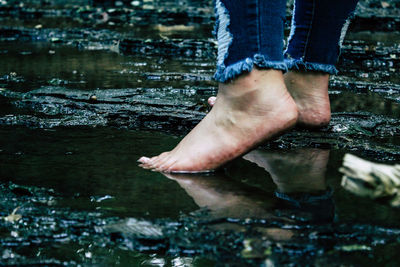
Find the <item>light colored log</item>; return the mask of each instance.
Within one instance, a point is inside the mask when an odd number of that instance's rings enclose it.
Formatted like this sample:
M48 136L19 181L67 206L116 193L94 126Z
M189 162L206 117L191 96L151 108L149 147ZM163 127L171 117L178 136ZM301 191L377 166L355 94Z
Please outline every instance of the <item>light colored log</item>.
M343 161L343 166L338 170L344 174L342 180L341 185L347 190L357 195L375 199L380 198L388 198L391 205L396 207L400 207L400 165L394 165L394 166L383 164L370 162L350 154L346 154Z

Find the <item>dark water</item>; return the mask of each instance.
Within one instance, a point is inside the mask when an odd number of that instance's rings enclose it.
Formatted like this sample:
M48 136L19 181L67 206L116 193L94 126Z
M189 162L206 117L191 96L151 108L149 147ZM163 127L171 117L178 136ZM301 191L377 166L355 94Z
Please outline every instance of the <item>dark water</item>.
M31 130L16 128L6 128L1 130L1 176L2 182L10 181L14 183L35 186L39 185L48 188L52 188L68 200L68 206L84 210L105 210L111 216L154 218L170 217L175 218L182 212L189 212L196 207L191 199L184 194L175 183L165 178L160 173L147 172L137 166L137 159L144 154L160 153L176 144L177 139L162 134L130 131L121 131L110 129L71 129L49 130ZM103 197L107 197L102 201L97 201Z
M131 131L105 128L95 129L85 128L48 130L2 127L1 132L0 154L1 160L0 176L3 183L10 181L18 185L37 186L54 189L56 194L63 197L62 204L78 209L95 211L99 210L110 216L131 217L151 219L168 217L176 220L180 213L188 213L199 208L196 197L191 196L191 191L202 191L192 188L182 188L179 182L181 178L194 184L199 182L205 192L209 190L210 196L221 194L211 205L215 205L225 198L222 193L235 195L235 189L241 191L240 184L246 185L245 195L251 200L253 192L263 195L263 206L272 199L277 186L282 185L289 192L309 192L326 190L328 185L333 188L338 218L343 222L369 223L390 226L397 226L400 214L394 209L367 199L355 197L340 187L341 176L338 171L344 151L312 148L305 148L294 150L258 150L228 166L225 174L218 173L207 177L192 175L176 175L178 182L160 173L144 170L138 166L137 159L143 155L154 155L171 149L177 144L179 138L154 132ZM232 192L228 192L230 185L222 185L225 183L232 184ZM209 206L201 203L201 207Z
M397 255L400 245L400 212L383 200L377 201L353 195L342 187L339 170L345 153L361 155L371 160L394 164L400 161L400 103L398 31L380 31L372 34L355 26L348 36L340 65L342 75L331 78L330 94L333 118L330 126L318 131L295 129L283 137L268 143L227 165L223 170L207 175L166 175L138 168L137 159L143 155L155 155L173 148L183 136L207 112L206 99L216 93L217 84L212 81L214 66L214 42L209 31L213 27L209 11L200 0L181 4L195 7L182 17L181 8L170 10L166 1L160 9L149 7L137 16L149 24L138 22L137 27L124 12L109 6L105 9L83 9L80 2L64 6L60 10L34 5L26 11L22 6L15 16L7 15L7 7L0 0L1 14L6 14L0 20L0 213L0 265L81 266L244 266L248 265L259 266L335 266L400 265ZM92 24L91 15L106 12L113 20ZM16 207L21 218L12 222L6 220ZM397 26L395 19L387 25ZM152 15L157 10L160 19ZM71 21L65 14L75 16ZM376 54L368 53L376 48Z
M202 79L202 86L211 85L211 77L214 65L210 60L194 61L187 59L175 60L171 58L150 57L145 55L124 56L116 52L100 50L90 51L45 43L19 43L11 45L3 42L0 46L0 58L2 63L0 69L2 75L11 75L11 77L3 76L0 85L9 87L11 89L21 91L29 91L35 88L45 85L62 86L66 88L80 89L111 88L131 88L148 86L178 88L186 85L179 80L179 76L185 74L190 83L192 73L192 80ZM165 78L172 80L165 85Z

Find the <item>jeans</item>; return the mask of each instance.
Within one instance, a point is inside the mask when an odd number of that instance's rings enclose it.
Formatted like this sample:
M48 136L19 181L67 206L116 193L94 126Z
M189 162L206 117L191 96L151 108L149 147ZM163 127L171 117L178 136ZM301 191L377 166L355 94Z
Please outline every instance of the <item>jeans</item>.
M220 82L226 82L245 72L250 72L254 66L263 69L273 69L285 71L294 69L308 71L317 71L332 74L338 73L335 65L339 56L343 40L357 4L358 0L295 0L292 19L291 30L286 50L283 52L284 38L284 28L286 5L286 0L215 0L216 25L215 30L218 43L217 68L214 78Z

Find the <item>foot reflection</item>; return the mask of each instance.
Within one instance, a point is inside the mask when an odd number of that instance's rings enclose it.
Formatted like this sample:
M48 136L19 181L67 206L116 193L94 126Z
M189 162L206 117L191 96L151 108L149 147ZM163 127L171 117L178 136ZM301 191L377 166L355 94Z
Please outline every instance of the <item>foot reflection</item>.
M325 174L329 157L329 150L315 149L300 149L287 151L268 151L254 150L243 157L265 169L271 176L277 188L274 196L261 189L229 178L223 172L210 175L180 174L163 174L169 178L175 180L193 199L198 206L209 209L211 218L236 218L243 219L247 218L266 219L283 223L327 223L332 221L334 217L334 207L331 195L331 190L326 186Z
M199 207L209 209L210 215L214 218L226 217L239 218L243 219L251 217L258 218L268 218L272 215L267 211L272 208L273 196L269 196L262 190L231 179L221 172L209 175L193 174L168 174L164 173L165 176L176 181L187 193Z
M254 150L243 157L268 171L277 187L275 194L278 202L274 213L282 217L292 218L298 222L319 223L324 223L331 222L334 218L334 204L332 198L332 190L328 188L325 177L330 150L307 148L284 151L270 151Z

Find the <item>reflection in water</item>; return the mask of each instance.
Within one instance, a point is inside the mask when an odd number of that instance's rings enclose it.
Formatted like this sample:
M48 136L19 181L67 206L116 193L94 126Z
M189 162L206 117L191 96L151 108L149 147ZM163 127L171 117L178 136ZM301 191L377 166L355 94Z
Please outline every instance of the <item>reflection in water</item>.
M210 175L176 174L164 174L169 178L175 180L193 199L196 204L202 208L208 208L210 218L264 219L269 222L277 222L282 225L315 224L326 224L332 222L334 218L334 206L332 198L332 190L326 186L325 175L330 150L314 149L301 149L289 151L265 151L255 150L244 156L245 159L252 162L265 169L271 176L277 187L275 195L270 195L263 190L234 180L221 172ZM297 233L292 230L273 227L263 231L267 236L275 240L289 240Z
M285 209L288 216L293 216L302 221L306 221L315 223L332 221L334 216L334 206L332 198L332 190L327 187L325 175L330 151L321 149L311 148L303 148L303 149L284 151L266 151L256 150L251 152L243 157L263 168L269 173L277 187L275 195L279 200L278 209Z

